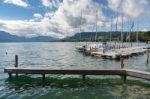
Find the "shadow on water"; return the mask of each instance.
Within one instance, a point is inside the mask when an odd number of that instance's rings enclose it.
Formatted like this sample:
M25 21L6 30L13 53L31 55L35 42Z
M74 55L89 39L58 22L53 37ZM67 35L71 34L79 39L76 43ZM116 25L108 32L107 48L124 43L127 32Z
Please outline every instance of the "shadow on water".
M149 87L150 89L150 83L143 82L139 80L126 80L126 82L124 82L119 78L107 78L101 79L103 78L97 79L96 78L94 79L88 78L88 77L84 80L80 78L75 78L69 77L65 78L57 77L46 77L43 81L42 77L39 77L33 78L29 76L25 75L21 75L17 77L15 76L14 76L11 78L7 78L6 81L7 85L11 88L16 88L14 89L18 90L23 87L25 89L29 87L46 86L61 88L73 88L93 86L99 85L106 86L124 85L126 85L131 86L136 85L144 87Z
M124 83L120 78L103 78L95 79L97 78L92 79L87 77L85 81L84 82L81 78L65 77L67 78L55 77L46 77L43 83L42 77L38 77L34 78L26 75L21 75L17 77L15 76L14 76L10 79L6 79L7 87L10 89L14 89L18 94L26 94L23 96L20 95L21 99L47 99L48 97L52 99L111 99L135 99L139 98L140 99L149 99L150 97L150 83L148 83L138 80L128 80ZM35 94L26 95L28 94L26 93L27 94L24 93L28 90L32 90L31 92ZM44 93L43 91L44 89Z

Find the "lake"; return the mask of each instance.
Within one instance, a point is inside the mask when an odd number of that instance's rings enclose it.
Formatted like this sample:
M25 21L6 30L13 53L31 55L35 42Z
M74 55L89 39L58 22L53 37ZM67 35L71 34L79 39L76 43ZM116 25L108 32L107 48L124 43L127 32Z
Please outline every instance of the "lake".
M35 42L36 43L30 42L32 43L0 43L0 98L3 99L45 99L49 98L54 99L111 99L109 98L116 99L150 99L150 82L145 80L133 78L128 79L127 83L122 83L119 76L114 77L110 76L88 76L88 82L83 82L80 76L62 75L46 75L48 80L52 84L46 85L40 84L41 80L41 75L24 75L18 78L18 80L14 77L12 80L8 79L8 74L4 73L4 67L14 66L15 60L14 62L15 55L19 55L19 66L26 67L46 67L62 69L63 68L80 69L78 68L85 69L115 69L120 68L120 62L114 60L104 59L96 57L86 56L81 53L77 52L75 48L78 43L66 42L43 42L39 43ZM125 68L128 68L150 72L150 64L146 65L146 54L144 55L136 56L125 60Z

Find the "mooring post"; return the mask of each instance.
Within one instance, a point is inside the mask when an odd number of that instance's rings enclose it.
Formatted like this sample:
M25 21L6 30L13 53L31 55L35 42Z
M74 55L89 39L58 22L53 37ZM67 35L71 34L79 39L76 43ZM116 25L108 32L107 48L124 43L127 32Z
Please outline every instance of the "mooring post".
M9 72L9 78L13 77L12 76L11 72L10 74Z
M15 67L18 67L18 55L15 55Z
M17 69L18 65L18 55L15 55L15 66ZM18 73L16 73L16 77L18 77Z
M123 82L126 82L127 77L128 76L124 75L122 77Z
M147 55L146 64L150 63L149 62L149 49L147 49Z
M86 75L84 73L82 76L83 81L85 81Z
M45 74L42 74L42 80L44 83L45 79Z
M125 68L124 67L124 59L121 55L120 59L121 63L121 69ZM121 76L121 80L122 78L123 82L125 82L127 78L126 74L122 75Z
M121 63L121 69L125 68L124 67L124 60L122 56L121 57L120 59Z

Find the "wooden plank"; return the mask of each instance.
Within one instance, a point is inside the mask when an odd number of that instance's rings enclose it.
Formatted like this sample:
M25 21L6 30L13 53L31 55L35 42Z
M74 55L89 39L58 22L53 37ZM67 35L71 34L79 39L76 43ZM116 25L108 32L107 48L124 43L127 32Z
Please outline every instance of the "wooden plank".
M136 78L140 78L148 80L150 80L150 72L141 71L129 69L123 69L126 70L127 76L136 77Z
M89 75L125 75L126 73L126 71L122 69L116 70L87 70L73 69L74 70L70 69L57 69L41 68L7 68L3 70L5 71L3 72L7 73L11 73L26 74L24 73L31 74L71 74L76 75L74 74Z
M137 77L135 78L140 78L148 80L150 80L150 72L140 71L129 69L118 69L112 70L114 69L108 70L95 70L79 69L58 69L42 68L22 68L10 67L12 68L8 68L4 69L4 72L10 74L16 73L19 74L42 74L42 75L44 74L43 78L45 78L45 74L65 74L78 75L82 75L83 77L83 79L85 79L85 75L117 75L124 76L124 79L126 79L126 76Z

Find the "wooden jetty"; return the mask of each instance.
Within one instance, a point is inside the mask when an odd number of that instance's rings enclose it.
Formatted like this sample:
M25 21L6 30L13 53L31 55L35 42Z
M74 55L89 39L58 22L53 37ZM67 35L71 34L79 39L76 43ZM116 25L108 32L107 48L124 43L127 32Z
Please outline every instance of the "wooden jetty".
M9 68L5 68L4 71L6 73L8 73L10 78L11 78L12 74L39 74L43 75L43 79L44 79L46 74L60 74L67 75L65 74L72 75L82 75L83 79L85 79L85 76L88 75L118 75L124 77L124 80L126 80L126 77L129 76L133 77L140 78L148 80L150 80L150 72L140 71L129 69L119 69L103 70L105 69L101 70L95 70L79 69L58 69L42 68L38 68L40 67L35 68L31 68L15 67L7 67Z
M16 54L15 59L15 66L13 67L8 67L4 69L4 72L9 74L10 79L12 76L12 74L16 74L17 77L19 73L20 74L41 74L44 80L46 74L60 74L67 75L65 74L72 75L82 75L83 80L85 80L86 75L118 75L122 77L125 82L127 77L127 76L139 78L143 79L150 80L150 72L143 71L139 71L130 69L124 69L124 61L122 57L121 60L121 64L120 69L111 69L107 70L109 69L104 70L106 69L100 70L95 70L91 69L93 70L83 69L56 69L48 68L32 67L33 68L29 67L18 67L18 57Z
M119 75L121 76L127 74L124 72L126 71L121 69L119 70L89 70L81 69L83 70L79 69L58 69L42 68L38 68L40 67L34 68L23 68L9 67L11 68L6 68L5 67L4 72L9 74L10 78L12 74L17 74L15 73L20 74L43 74L41 75L50 74L60 74L67 75L65 74L74 75L81 75L83 76L83 80L86 75Z

